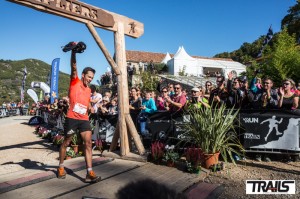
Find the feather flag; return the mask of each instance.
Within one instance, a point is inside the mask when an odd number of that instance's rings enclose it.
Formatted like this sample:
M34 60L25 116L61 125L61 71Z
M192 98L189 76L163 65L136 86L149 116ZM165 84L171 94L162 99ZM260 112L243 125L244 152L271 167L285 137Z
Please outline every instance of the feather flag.
M24 99L25 85L25 81L27 77L27 70L26 65L23 71L22 88L21 86L21 101L22 103Z
M36 93L33 89L28 89L27 92L28 95L33 99L35 103L38 103L38 97Z
M265 37L262 48L260 50L257 57L258 57L258 58L262 56L262 53L264 49L270 41L272 39L273 35L273 31L271 25L266 36Z

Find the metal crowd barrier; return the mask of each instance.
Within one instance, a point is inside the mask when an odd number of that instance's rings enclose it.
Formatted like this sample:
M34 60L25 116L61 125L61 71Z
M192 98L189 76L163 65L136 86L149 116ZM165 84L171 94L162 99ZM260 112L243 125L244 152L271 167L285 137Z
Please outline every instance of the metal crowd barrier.
M235 130L238 134L240 140L247 152L264 153L275 153L296 154L300 154L300 115L299 110L294 111L272 110L240 110L238 117L239 124ZM152 139L157 139L180 138L184 132L184 124L189 121L189 115L184 115L174 116L167 112L157 112L150 115L147 124L147 128L152 135ZM100 118L98 121L95 134L100 135L104 138L109 136L111 140L117 122L108 118ZM45 123L50 123L60 129L63 129L63 118L61 115L55 118L49 112L43 111L37 111L37 115L40 115L43 119ZM139 124L137 120L134 120L135 126L139 132Z
M18 107L14 107L9 109L5 108L0 108L0 118L12 116L20 115L20 109ZM22 108L23 114L24 115L28 115L28 108Z

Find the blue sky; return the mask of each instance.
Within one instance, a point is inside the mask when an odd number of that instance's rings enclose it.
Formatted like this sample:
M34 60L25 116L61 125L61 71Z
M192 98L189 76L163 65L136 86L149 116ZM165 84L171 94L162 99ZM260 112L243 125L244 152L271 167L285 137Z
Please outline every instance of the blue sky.
M166 53L175 53L179 46L183 46L189 55L193 55L210 57L222 52L230 52L237 49L245 42L252 42L266 33L271 24L274 32L279 32L281 19L287 14L288 8L296 4L296 0L177 0L82 0L82 2L137 20L144 23L144 35L136 39L125 37L126 50L135 50ZM95 83L99 76L104 73L109 65L85 25L77 22L54 15L45 13L23 6L3 0L0 0L0 38L1 44L0 59L20 60L30 58L38 59L50 64L54 58L60 58L60 71L70 74L70 68L69 64L70 54L62 52L61 47L71 41L84 41L87 45L87 49L84 53L77 56L79 72L86 66L93 66L96 70ZM98 33L112 56L114 52L114 41L112 32L97 28Z

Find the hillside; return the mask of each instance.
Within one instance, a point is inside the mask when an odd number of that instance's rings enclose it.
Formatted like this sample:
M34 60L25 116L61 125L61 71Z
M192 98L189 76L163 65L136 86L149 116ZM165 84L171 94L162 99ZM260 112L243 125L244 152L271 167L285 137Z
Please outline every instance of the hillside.
M43 82L47 83L47 77L51 70L51 66L48 64L42 61L34 59L26 59L24 60L15 61L9 60L0 60L0 106L5 101L20 101L20 89L22 84L23 74L24 67L26 66L27 70L27 77L25 85L25 91L31 87L30 83L34 81ZM70 78L68 74L60 72L59 75L59 97L66 96L68 92L69 82ZM25 101L31 100L30 96L25 92ZM34 89L39 96L41 89Z

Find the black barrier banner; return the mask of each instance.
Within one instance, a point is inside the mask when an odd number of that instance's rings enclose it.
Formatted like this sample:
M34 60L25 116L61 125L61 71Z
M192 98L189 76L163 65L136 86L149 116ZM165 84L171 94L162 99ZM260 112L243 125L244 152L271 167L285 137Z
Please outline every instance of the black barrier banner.
M152 135L154 139L165 139L170 136L172 135L173 131L172 120L171 115L170 113L166 111L167 112L156 112L153 114L149 115L149 119L147 123L146 127Z
M240 120L243 131L241 139L245 148L266 149L280 149L287 150L300 151L299 144L299 130L300 116L290 114L279 111L267 111L264 112L240 113Z

